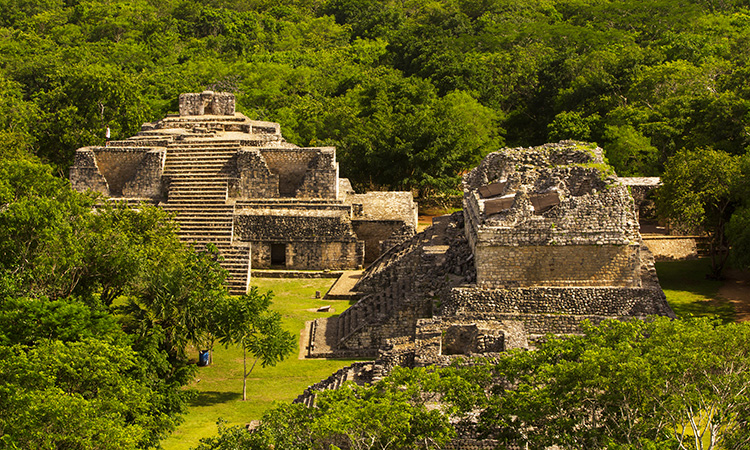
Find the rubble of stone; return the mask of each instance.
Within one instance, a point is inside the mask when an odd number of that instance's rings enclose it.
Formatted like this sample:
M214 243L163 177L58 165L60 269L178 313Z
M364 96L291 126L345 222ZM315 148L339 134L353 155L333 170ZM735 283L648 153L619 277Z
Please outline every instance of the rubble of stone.
M235 111L234 94L207 91L200 93L182 94L179 99L179 115L171 115L156 122L144 124L137 135L121 141L112 141L105 145L78 149L70 174L71 184L79 191L90 189L116 200L154 203L176 214L182 240L202 246L213 243L224 257L222 264L228 271L230 292L243 294L248 289L250 269L355 269L376 258L390 245L401 243L415 234L417 209L410 192L371 192L356 195L347 179L340 179L335 149L330 147L302 148L286 142L277 123L252 120Z
M596 324L606 319L643 319L651 315L674 316L658 283L652 257L639 234L634 202L627 189L604 162L601 149L584 143L565 141L538 147L507 149L491 154L464 177L464 211L434 219L433 226L385 253L367 269L356 287L361 299L337 317L317 320L316 327L326 330L332 341L322 356L378 354L372 368L376 379L387 374L395 366L413 367L450 364L455 358L488 357L513 348L530 348L547 334L560 335L580 333L584 320ZM299 401L308 401L314 390L303 395Z

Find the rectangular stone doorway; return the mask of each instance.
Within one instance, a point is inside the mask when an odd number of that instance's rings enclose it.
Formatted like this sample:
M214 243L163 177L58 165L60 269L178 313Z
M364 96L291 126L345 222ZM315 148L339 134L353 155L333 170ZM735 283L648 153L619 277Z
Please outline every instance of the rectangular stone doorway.
M271 266L281 266L286 267L286 244L280 243L282 244L271 244Z

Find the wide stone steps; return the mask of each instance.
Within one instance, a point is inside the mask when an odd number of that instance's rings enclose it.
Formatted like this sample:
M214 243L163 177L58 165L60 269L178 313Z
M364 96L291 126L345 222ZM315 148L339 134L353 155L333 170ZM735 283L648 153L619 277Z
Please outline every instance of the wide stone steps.
M193 210L199 210L203 207L193 208L197 201L189 200L176 200L174 201L170 201L167 205L170 210L178 211ZM211 210L215 212L225 210L228 206L222 201L217 200L213 200L210 202L206 202L205 207L207 210ZM233 211L233 209L230 205L229 211Z
M226 194L226 185L222 186L221 185L211 186L195 186L178 184L176 185L172 184L170 187L170 193L175 194L180 193L180 194L203 195L209 196L224 195Z
M226 184L222 185L202 186L195 186L187 184L170 184L170 197L176 194L183 195L190 195L217 196L226 197L227 189ZM216 201L212 201L208 203L216 203Z
M166 173L173 172L180 172L182 173L190 171L195 171L200 172L209 169L214 169L218 171L228 163L225 161L186 161L184 162L172 162L165 164L164 171Z
M188 190L184 191L170 191L168 198L170 202L173 201L209 201L207 200L216 201L220 200L222 201L226 199L226 191L224 191L209 193L192 192Z
M201 174L180 174L172 174L169 181L172 186L210 187L219 187L217 186L226 187L227 185L227 179L225 175L216 173L203 175Z
M192 243L197 249L204 248L210 244L214 245L222 256L221 266L229 273L225 282L230 292L236 295L246 293L248 282L250 258L249 247L232 247L232 225L234 206L226 204L227 192L227 176L223 172L241 145L236 141L218 142L191 138L190 140L171 144L167 149L167 155L163 174L170 177L168 203L163 205L165 210L175 213L175 218L180 226L179 236L181 240Z
M220 224L214 224L207 226L202 224L198 225L180 223L180 233L189 234L198 234L202 235L209 231L213 233L220 233L224 235L231 232L232 227L232 223Z
M221 161L229 161L236 152L226 152L226 154L218 154L220 155L213 154L191 153L173 153L167 156L170 159L165 164L184 163L199 163Z

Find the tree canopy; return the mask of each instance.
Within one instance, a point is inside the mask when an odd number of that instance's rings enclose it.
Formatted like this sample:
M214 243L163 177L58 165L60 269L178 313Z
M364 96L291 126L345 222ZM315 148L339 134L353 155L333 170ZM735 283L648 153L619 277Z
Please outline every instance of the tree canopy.
M138 210L110 203L91 194L74 192L67 181L54 176L51 168L30 157L13 155L0 163L0 350L5 356L0 364L0 441L4 448L102 448L121 449L154 448L180 421L191 392L182 389L192 379L193 369L185 353L186 344L197 341L200 334L211 331L206 315L211 303L228 295L223 284L224 274L214 254L197 251L179 241L174 223L163 210L143 204Z
M102 143L106 125L116 140L133 134L143 121L157 119L177 110L177 95L209 88L236 92L238 109L252 118L281 122L286 136L297 145L337 145L343 173L358 187L420 189L426 194L449 192L457 187L457 176L500 145L530 146L561 139L581 139L599 142L620 175L659 175L665 162L678 151L711 148L734 155L744 154L749 143L750 90L746 86L750 11L744 1L661 0L645 4L631 0L522 2L515 0L367 0L298 0L281 4L265 0L171 0L163 2L78 0L70 2L28 1L21 3L0 2L0 127L6 153L29 149L63 172L72 163L73 151L80 146Z

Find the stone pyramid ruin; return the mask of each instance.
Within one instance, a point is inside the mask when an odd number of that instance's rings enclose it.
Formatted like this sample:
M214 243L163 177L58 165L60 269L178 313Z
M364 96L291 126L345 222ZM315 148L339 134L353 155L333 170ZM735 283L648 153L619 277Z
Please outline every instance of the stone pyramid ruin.
M348 180L339 178L339 168L334 147L301 148L285 141L277 123L252 120L235 110L235 95L206 91L201 93L181 94L179 101L179 115L170 115L156 122L144 124L138 134L127 139L79 149L70 172L71 183L78 191L95 190L114 200L127 201L133 205L143 202L155 204L174 214L180 227L179 238L198 247L214 244L223 257L222 265L228 272L228 286L233 294L247 292L251 269L356 269L377 258L383 247L394 245L414 235L417 223L417 209L410 192L374 192L355 194Z
M375 361L340 371L340 375L308 389L297 401L311 404L317 390L333 387L342 375L357 382L377 380L396 366L412 367L449 364L456 358L486 357L509 349L532 347L547 334L562 335L579 333L584 320L596 324L606 319L644 319L653 314L674 317L656 276L653 257L641 240L634 201L628 189L603 160L601 148L584 143L567 141L531 148L506 149L490 154L463 178L463 211L434 219L433 226L390 249L366 269L355 289L360 300L340 315L310 322L308 356L374 357Z

